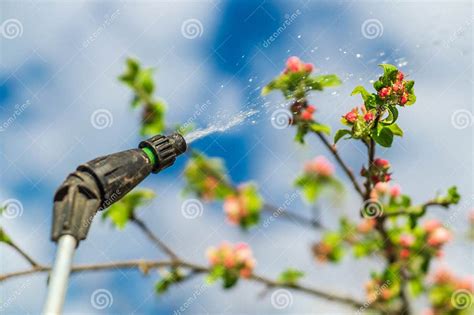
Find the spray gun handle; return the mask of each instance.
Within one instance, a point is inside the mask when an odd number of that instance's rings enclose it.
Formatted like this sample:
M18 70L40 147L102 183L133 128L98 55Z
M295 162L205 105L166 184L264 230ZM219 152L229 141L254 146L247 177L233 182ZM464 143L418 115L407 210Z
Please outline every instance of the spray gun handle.
M128 150L97 158L79 166L74 173L70 174L57 191L54 198L52 240L57 241L60 236L67 234L72 235L78 242L86 238L91 222L97 211L105 209L119 200L148 176L151 172L157 173L173 164L177 156L185 152L187 147L184 138L178 134L167 136L158 135L141 142L138 149Z

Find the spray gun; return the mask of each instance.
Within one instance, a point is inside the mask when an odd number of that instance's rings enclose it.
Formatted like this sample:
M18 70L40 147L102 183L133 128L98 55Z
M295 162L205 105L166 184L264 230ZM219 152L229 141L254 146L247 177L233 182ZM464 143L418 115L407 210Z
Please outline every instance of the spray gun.
M86 238L92 219L98 211L105 209L123 197L151 173L157 173L174 164L176 157L187 151L187 145L183 137L176 133L168 136L158 135L141 142L138 149L132 149L97 158L79 166L76 171L70 174L56 192L54 199L53 222L51 239L58 243L56 257L50 277L48 293L44 309L44 315L61 314L64 301L74 252L80 241Z

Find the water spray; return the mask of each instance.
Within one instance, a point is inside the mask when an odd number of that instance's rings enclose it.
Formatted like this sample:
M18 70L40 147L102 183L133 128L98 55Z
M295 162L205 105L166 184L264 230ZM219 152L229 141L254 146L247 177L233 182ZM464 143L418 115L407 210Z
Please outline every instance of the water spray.
M52 271L50 276L48 293L43 313L49 315L61 314L68 284L74 253L80 241L86 238L92 220L97 212L107 208L119 200L147 177L151 173L157 173L174 164L176 157L184 153L187 148L186 142L182 136L176 133L168 136L158 135L141 142L138 149L132 149L97 158L81 165L74 172L70 174L56 192L54 199L53 224L51 237L58 245L56 256Z

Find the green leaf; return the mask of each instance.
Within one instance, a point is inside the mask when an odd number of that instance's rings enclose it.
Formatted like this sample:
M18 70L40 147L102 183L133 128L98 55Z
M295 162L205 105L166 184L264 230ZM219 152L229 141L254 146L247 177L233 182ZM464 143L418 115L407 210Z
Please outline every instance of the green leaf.
M414 89L413 89L415 82L412 80L405 82L405 87L406 91L410 94L414 94Z
M410 105L414 104L416 101L416 96L413 94L409 94L408 96L408 100L406 104L407 105L409 106Z
M341 129L337 131L334 137L334 144L336 144L340 139L346 135L351 135L351 131L346 129ZM349 137L350 138L345 138L347 139L351 138Z
M331 131L330 126L317 123L311 123L310 126L309 126L312 131L318 133L324 133L328 135L330 135Z
M411 292L413 296L417 297L418 296L424 291L423 283L420 278L415 278L409 281L409 283L410 292Z
M322 75L314 77L312 78L323 87L332 87L339 86L342 82L337 75L333 74L328 74L330 75Z
M298 280L304 276L304 272L301 271L296 269L290 268L288 268L280 274L278 278L278 282L288 285L295 285L298 281Z
M398 68L396 66L389 64L380 64L379 66L383 68L384 74L384 76L389 76L393 74L394 72L398 72Z
M261 94L263 96L267 95L268 94L275 89L276 89L276 82L277 81L273 80L270 82L262 89Z
M3 229L3 228L0 227L0 242L1 242L11 245L12 243L11 239L6 233Z
M380 145L384 147L389 147L392 145L393 139L393 133L391 129L387 127L382 127L378 133L374 131L372 132L372 136L375 142Z
M260 217L260 213L263 206L263 199L259 193L256 185L252 183L246 183L248 184L241 185L239 190L241 201L248 213L241 221L240 224L242 228L248 228L254 225L258 224Z
M155 290L157 294L162 294L166 292L171 285L179 282L184 279L184 275L178 270L180 269L173 269L165 275L161 280L157 282L155 286Z
M398 117L398 109L394 106L390 106L389 104L388 109L388 117L381 122L381 123L385 125L389 125L394 124Z
M457 190L457 186L453 186L449 188L446 195L444 196L438 196L436 199L435 197L435 201L446 206L459 203L461 197Z
M130 86L133 86L134 83L137 75L140 70L140 66L138 61L132 58L128 58L126 61L126 68L125 73L118 77L120 78L118 79Z
M308 128L305 126L298 125L297 130L297 132L295 136L295 141L301 144L303 144L305 143L304 140L305 135L308 133Z
M153 73L152 69L145 69L147 70L140 71L136 81L137 86L143 90L146 94L150 95L153 93L154 89L154 83L152 75Z
M110 218L111 222L119 229L123 229L128 221L132 218L137 207L144 205L150 201L155 197L155 193L151 190L145 189L138 189L130 192L126 195L122 199L111 205L108 209L104 211L102 216L103 220Z
M403 130L397 125L399 124L394 123L388 126L392 132L394 136L398 136L402 137L403 135Z
M356 86L352 92L351 91L351 96L358 94L362 94L361 95L364 100L365 101L371 94L362 86Z
M226 269L224 274L222 278L223 280L223 287L224 289L228 289L234 286L237 282L239 278L239 275L236 270L232 269Z

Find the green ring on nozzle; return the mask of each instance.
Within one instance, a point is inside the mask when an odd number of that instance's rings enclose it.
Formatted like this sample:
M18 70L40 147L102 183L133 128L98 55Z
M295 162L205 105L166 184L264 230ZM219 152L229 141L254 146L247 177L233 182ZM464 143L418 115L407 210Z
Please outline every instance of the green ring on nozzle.
M144 141L139 144L139 148L141 148L150 160L153 166L152 172L157 173L162 170L172 165L177 157L185 152L187 148L187 145L183 137L179 133L175 133L168 136L161 135L157 135Z

